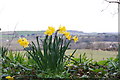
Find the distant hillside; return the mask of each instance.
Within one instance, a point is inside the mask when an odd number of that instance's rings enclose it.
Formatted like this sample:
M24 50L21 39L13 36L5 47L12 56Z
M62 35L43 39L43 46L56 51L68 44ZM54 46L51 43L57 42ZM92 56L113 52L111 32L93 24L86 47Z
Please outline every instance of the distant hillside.
M83 31L79 31L73 30L67 30L68 32L73 33L85 33Z
M14 31L16 32L10 31L6 31L2 32L3 37L6 36L6 37L9 36L9 37L15 34L16 35L20 35L18 36L22 35L24 36L27 35L44 35L42 34L46 31ZM80 34L84 33L81 31L69 30L67 31L69 32L73 35Z
M70 32L72 36L76 35L77 37L78 35L79 41L75 43L73 42L72 41L69 47L71 49L76 49L74 48L83 49L105 49L112 46L113 49L111 50L117 50L118 42L117 44L118 40L118 33L95 33L97 32L93 33L87 33L80 31L72 30L68 30L68 32ZM15 50L19 50L23 49L19 46L18 47L17 39L19 39L19 37L24 37L28 39L29 41L33 41L36 42L36 36L40 36L38 37L42 39L40 40L44 39L45 35L44 34L45 31L14 31L16 32L10 31L4 31L3 33L2 31L2 36L0 36L0 42L2 42L3 43L2 46L4 46L8 45L9 42L11 45L10 49ZM1 35L1 31L0 33ZM1 46L1 43L0 44Z

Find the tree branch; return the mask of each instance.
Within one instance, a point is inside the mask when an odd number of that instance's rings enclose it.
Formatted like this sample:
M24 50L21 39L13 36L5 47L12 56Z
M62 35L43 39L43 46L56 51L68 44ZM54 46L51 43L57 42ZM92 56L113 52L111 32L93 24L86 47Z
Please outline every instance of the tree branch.
M104 0L107 2L112 3L116 3L120 4L120 1L112 1Z

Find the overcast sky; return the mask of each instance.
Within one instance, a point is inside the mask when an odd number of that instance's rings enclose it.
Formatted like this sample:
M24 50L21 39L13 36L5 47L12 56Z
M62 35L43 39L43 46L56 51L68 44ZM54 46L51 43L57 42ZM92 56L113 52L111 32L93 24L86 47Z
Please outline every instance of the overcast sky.
M52 26L56 28L56 30L59 26L60 25L67 26L65 27L69 30L75 30L87 32L118 32L118 15L116 14L117 12L117 4L110 4L106 2L103 0L0 0L0 28L2 28L2 31L9 31L14 30L15 26L16 25L17 25L15 30L37 30L46 30L48 26Z

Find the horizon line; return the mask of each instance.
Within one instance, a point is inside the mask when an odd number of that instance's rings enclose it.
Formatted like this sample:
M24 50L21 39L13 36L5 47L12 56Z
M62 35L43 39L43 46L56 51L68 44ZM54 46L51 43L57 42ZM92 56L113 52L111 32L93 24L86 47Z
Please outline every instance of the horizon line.
M86 32L87 31L71 30L71 31L78 31L78 32L83 32L83 33L119 33L119 31L118 32L107 32L107 31L106 32L94 32L94 31L91 31L91 32ZM46 30L17 30L17 31L46 31ZM1 29L0 32L9 32L8 30L2 31ZM10 30L10 32L14 32L13 30ZM67 30L67 31L70 31L70 30ZM16 32L16 31L15 32Z

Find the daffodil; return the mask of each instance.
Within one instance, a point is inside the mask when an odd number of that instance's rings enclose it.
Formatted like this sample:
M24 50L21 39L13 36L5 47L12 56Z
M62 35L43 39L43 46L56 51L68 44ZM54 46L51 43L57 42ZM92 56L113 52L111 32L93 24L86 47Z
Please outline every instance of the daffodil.
M22 42L22 38L20 38L19 40L18 38L18 43L21 42Z
M10 80L14 80L14 78L10 76L7 76L6 79Z
M43 33L47 35L49 36L53 34L54 33L50 30L45 30L47 31Z
M47 35L49 36L51 35L55 32L55 28L50 26L48 26L48 30L47 28L46 32L43 33Z
M77 42L78 41L78 37L76 36L73 37L74 42Z
M69 35L65 37L69 40L71 40L71 37L73 36Z
M64 26L60 26L58 30L60 34L61 33L64 33L66 31L66 27Z
M72 36L71 37L70 32L63 32L63 33L68 40L70 40Z
M25 38L20 38L19 40L18 38L18 43L23 41L27 41L27 39Z
M28 41L25 41L18 43L25 48L28 47L29 43Z
M63 33L65 36L69 36L70 34L70 32L63 32Z
M48 26L48 30L51 30L53 34L55 32L55 28L50 26Z
M18 38L18 43L25 48L28 47L29 43L27 39L25 38L20 38L19 40Z

